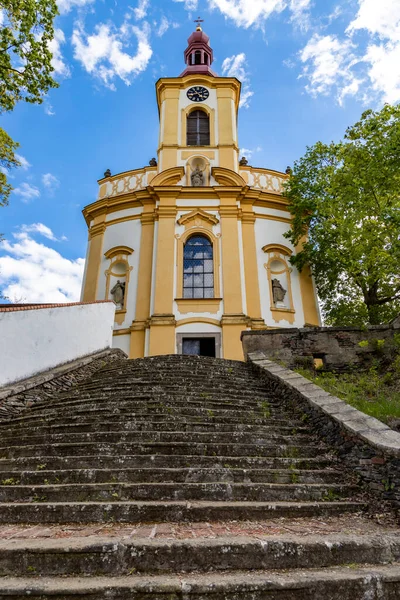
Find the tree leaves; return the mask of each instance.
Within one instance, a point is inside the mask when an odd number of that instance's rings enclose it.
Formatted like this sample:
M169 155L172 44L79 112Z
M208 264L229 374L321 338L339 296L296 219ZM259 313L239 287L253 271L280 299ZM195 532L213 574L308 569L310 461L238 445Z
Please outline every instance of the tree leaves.
M53 69L51 63L52 55L48 47L48 43L54 36L53 21L58 12L55 0L0 0L0 7L3 12L3 21L0 31L0 112L11 111L20 100L33 103L43 103L43 97L50 88L58 87L57 83L51 76Z
M7 181L6 172L11 168L19 166L20 162L16 158L14 152L18 148L19 144L13 141L11 137L2 129L0 127L0 206L5 206L8 202L8 198L12 189L10 184Z
M296 247L307 234L307 241L291 261L301 270L306 263L311 266L323 306L325 318L328 323L342 325L383 322L400 310L400 107L387 105L378 113L370 110L363 113L359 122L348 128L343 141L327 145L320 142L308 148L305 155L295 163L292 176L286 185L285 193L289 200L294 225L287 236Z
M40 104L50 88L58 88L58 83L51 78L53 68L51 62L52 54L47 46L54 36L53 20L58 13L56 0L0 0L0 7L2 18L0 29L0 113L11 111L19 101L23 101ZM4 130L0 129L0 206L6 205L12 188L7 179L7 170L20 164L14 154L18 144L12 140Z

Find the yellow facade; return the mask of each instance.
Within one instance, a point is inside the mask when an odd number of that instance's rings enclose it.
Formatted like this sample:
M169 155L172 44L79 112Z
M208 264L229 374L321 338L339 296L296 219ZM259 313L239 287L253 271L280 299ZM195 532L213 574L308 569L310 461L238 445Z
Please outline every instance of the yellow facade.
M288 247L283 234L290 226L290 214L281 190L287 174L265 169L254 169L244 161L239 161L237 122L241 86L237 79L216 77L210 70L210 59L201 66L204 72L192 72L199 68L190 63L182 77L160 79L155 86L160 118L160 129L157 166L152 160L150 166L113 176L107 172L99 182L99 198L83 210L89 230L89 249L82 297L86 301L108 298L117 281L125 286L123 305L116 309L115 345L121 347L133 358L184 351L200 347L199 353L213 353L223 358L243 360L240 335L243 330L320 324L313 280L309 271L298 273L290 266L289 257L296 249ZM188 39L207 50L208 38L198 30ZM197 258L203 243L206 258ZM199 245L191 250L191 243Z

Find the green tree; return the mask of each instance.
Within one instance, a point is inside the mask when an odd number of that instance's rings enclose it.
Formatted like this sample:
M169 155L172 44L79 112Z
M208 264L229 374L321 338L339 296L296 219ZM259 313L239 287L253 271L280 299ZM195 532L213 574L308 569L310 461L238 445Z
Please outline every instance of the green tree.
M332 325L380 324L387 321L400 311L400 106L385 105L379 113L369 110L363 113L359 122L347 129L343 141L327 145L320 142L308 148L305 155L295 163L292 175L285 186L294 225L286 237L296 246L304 242L291 261L300 271L307 264L311 266L314 275L326 322Z
M0 113L11 111L19 101L24 101L39 104L43 102L43 98L50 88L58 87L57 83L52 77L53 68L51 63L52 55L48 45L54 36L53 21L58 12L55 0L0 0L0 7L2 19L0 30ZM18 146L3 129L0 129L0 167L2 167L0 175L0 206L7 204L10 193L12 189L7 180L6 172L11 168L20 165L15 156L15 150Z

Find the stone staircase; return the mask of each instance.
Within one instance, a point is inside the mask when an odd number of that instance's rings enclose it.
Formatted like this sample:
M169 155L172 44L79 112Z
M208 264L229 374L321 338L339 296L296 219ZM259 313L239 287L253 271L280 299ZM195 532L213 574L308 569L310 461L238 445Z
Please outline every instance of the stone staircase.
M55 395L52 401L40 402L19 416L0 425L0 598L73 599L80 598L250 600L320 600L393 600L400 597L400 536L392 524L379 524L363 515L366 508L365 495L302 421L266 392L262 382L245 363L200 357L166 356L133 361L119 360L67 392Z

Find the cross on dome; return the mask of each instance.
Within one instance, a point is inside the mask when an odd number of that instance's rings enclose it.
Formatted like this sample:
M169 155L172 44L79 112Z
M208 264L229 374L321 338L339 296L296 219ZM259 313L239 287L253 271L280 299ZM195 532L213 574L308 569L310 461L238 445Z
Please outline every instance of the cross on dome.
M198 18L198 19L193 22L198 24L197 25L196 31L202 31L201 23L204 23L204 20L199 17Z

